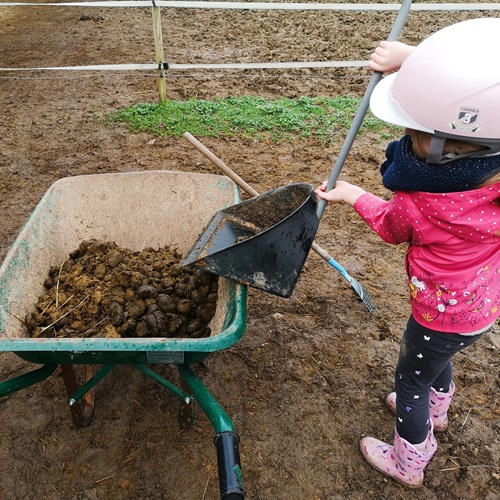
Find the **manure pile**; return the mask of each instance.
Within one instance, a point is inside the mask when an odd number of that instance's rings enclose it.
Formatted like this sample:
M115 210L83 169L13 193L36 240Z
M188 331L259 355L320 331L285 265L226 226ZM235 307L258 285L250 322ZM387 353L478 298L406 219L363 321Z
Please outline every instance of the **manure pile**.
M189 270L179 267L182 258L175 249L165 247L157 250L150 248L135 252L118 247L115 243L92 240L83 242L60 267L52 267L44 284L46 291L39 299L34 311L27 315L25 322L29 336L36 338L95 337L121 338L140 337L169 337L198 338L210 336L208 324L215 312L217 298L218 278L202 269Z

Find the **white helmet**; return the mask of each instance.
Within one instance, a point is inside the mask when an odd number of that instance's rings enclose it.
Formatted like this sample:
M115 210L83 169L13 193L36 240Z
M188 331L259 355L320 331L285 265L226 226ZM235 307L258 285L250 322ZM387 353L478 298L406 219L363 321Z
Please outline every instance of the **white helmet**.
M458 23L436 32L417 46L398 71L382 79L371 94L370 107L374 115L387 122L432 134L430 149L427 159L429 163L446 163L463 156L485 156L500 152L500 18L481 18ZM483 146L482 150L455 157L442 156L446 138L461 140Z

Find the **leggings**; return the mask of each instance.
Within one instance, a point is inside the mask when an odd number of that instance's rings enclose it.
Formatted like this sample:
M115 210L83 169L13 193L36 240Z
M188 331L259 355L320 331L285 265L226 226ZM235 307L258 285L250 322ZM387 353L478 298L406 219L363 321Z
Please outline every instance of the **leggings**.
M454 354L475 342L482 334L471 336L439 332L423 327L411 316L403 336L395 375L396 401L396 428L399 435L408 442L414 444L422 443L427 437L429 430L429 400L431 387L440 392L448 392L452 379L452 369L451 360Z

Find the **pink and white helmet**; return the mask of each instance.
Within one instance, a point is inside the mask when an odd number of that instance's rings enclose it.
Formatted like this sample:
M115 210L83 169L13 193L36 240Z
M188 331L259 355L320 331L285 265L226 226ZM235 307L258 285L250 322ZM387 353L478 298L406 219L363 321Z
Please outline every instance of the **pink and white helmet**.
M480 145L486 149L466 156L484 156L500 152L500 18L481 18L461 22L440 30L423 41L404 62L399 71L383 78L375 88L371 96L370 105L373 114L386 122L433 134L427 162L432 163L446 163L454 159L443 155L443 149L446 138L452 138Z

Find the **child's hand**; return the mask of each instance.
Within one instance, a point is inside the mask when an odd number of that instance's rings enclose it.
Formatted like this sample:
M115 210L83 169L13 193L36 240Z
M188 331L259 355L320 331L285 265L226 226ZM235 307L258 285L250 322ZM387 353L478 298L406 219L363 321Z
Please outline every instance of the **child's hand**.
M415 48L411 46L397 41L390 42L386 41L381 41L379 45L371 56L371 60L369 62L368 67L374 71L385 72L391 72L399 69L405 60Z
M328 182L324 181L315 191L316 195L332 204L344 202L352 206L359 197L366 193L363 189L355 185L342 181L337 181L335 187L329 191L325 192Z

